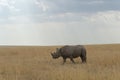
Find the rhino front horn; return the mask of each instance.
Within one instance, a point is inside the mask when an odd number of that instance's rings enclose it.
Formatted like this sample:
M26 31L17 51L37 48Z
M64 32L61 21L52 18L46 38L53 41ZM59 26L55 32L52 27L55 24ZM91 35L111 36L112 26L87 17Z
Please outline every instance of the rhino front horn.
M50 54L53 55L53 53Z

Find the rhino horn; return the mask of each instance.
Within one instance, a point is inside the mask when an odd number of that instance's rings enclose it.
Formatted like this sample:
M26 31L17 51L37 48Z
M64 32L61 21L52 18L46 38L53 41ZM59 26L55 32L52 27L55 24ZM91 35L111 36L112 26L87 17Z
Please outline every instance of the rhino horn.
M50 54L53 55L53 53Z

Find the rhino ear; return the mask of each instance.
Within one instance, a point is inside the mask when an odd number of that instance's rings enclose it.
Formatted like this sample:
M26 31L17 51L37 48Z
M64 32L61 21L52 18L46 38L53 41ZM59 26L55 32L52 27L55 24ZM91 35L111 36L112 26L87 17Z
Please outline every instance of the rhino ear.
M59 51L62 53L62 49L60 47Z
M56 51L59 51L59 48L56 48Z

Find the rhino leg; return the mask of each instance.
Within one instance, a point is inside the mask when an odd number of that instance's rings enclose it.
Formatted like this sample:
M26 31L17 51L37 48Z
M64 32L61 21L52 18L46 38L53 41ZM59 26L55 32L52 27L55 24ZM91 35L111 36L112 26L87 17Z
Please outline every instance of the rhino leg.
M84 56L80 56L82 61L82 63L86 63L86 57Z
M70 56L70 60L74 63L75 63L72 56L71 58Z
M63 57L63 65L66 61L66 58Z
M71 58L70 60L74 63L75 63L73 59Z
M82 62L85 63L86 63L86 56L84 56Z
M82 63L86 63L86 58L87 60L86 55L86 50L82 50L82 52L80 56L82 61Z

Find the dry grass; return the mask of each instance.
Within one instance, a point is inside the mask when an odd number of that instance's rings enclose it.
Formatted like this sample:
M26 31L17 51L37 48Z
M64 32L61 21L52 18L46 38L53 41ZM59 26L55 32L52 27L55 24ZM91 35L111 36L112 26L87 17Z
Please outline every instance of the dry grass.
M114 45L110 44L112 45L91 45L85 46L87 49L87 58L88 56L87 64L81 64L81 62L80 58L76 58L75 60L76 64L71 64L73 63L69 61L71 60L67 60L66 64L62 65L62 58L57 59L55 60L51 58L50 52L54 51L56 47L0 47L0 80L119 80L120 78L120 45Z

